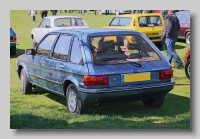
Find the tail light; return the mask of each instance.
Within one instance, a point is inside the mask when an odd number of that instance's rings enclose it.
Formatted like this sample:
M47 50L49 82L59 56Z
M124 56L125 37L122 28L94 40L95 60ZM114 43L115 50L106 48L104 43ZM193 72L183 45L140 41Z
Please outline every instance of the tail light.
M161 70L160 73L160 77L159 75L160 79L171 79L173 76L173 69L168 69L170 70Z
M87 86L103 85L108 85L108 76L104 75L99 75L101 76L85 76L83 77L84 85Z
M17 36L13 36L13 41L17 41Z

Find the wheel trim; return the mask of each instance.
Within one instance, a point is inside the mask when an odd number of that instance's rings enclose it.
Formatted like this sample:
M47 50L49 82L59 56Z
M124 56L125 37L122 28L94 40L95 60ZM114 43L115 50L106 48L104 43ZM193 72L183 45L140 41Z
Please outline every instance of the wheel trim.
M189 63L187 70L188 75L190 76L190 65Z
M190 44L190 34L189 34L186 40L187 43Z
M24 91L24 78L22 73L21 78L21 90Z
M69 90L68 104L68 109L69 107L70 112L75 112L75 111L77 107L77 98L75 92L73 90Z

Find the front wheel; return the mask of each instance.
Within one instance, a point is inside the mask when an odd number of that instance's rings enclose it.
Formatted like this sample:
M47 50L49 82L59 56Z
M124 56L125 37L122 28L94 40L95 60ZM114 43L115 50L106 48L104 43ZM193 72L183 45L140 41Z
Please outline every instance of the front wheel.
M159 108L163 105L164 101L164 96L162 97L160 97L152 99L147 100L143 100L144 105L148 107L155 108Z
M33 93L32 92L32 85L29 80L24 69L24 68L21 70L20 77L21 83L20 81L21 86L22 94L26 94L25 95Z
M75 114L83 114L87 112L87 106L83 104L81 99L76 88L74 84L70 84L67 89L66 96L66 103L67 109L70 113Z
M185 67L185 73L188 79L190 80L190 59L189 59L186 64Z

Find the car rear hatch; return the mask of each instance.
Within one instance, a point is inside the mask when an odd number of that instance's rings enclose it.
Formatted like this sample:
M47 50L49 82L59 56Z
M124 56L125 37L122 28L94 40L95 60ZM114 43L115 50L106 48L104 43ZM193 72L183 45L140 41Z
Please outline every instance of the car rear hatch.
M108 87L124 87L139 86L143 86L145 85L159 83L167 81L164 79L163 81L162 77L160 77L162 72L167 71L165 72L170 72L170 68L168 64L167 65L165 61L159 61L155 62L141 62L141 67L133 63L122 64L108 65L100 66L96 66L94 67L95 75L102 75L107 76L108 82Z

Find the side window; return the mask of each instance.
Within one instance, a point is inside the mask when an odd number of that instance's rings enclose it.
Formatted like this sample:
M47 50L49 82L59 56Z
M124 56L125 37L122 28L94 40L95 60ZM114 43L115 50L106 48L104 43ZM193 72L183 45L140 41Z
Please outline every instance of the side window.
M45 24L46 19L43 19L38 27L41 28L43 28Z
M119 26L129 26L131 22L131 18L121 18L119 22Z
M55 58L65 60L67 60L68 56L69 46L70 48L71 39L72 37L71 36L63 35L61 36L60 36L58 40L54 49L52 57Z
M76 21L75 19L71 19L71 26L77 26Z
M180 20L180 13L176 13L177 18Z
M189 22L189 19L188 14L182 14L180 18L180 22Z
M70 61L73 63L78 64L82 64L83 60L81 50L79 45L79 41L77 37L75 37L73 41L71 52L71 53Z
M111 23L110 26L118 26L118 25L120 18L114 18Z
M36 54L37 55L45 56L49 56L51 49L52 46L55 40L57 35L48 35L40 44L37 49Z
M45 28L50 28L50 19L46 19L45 26Z

